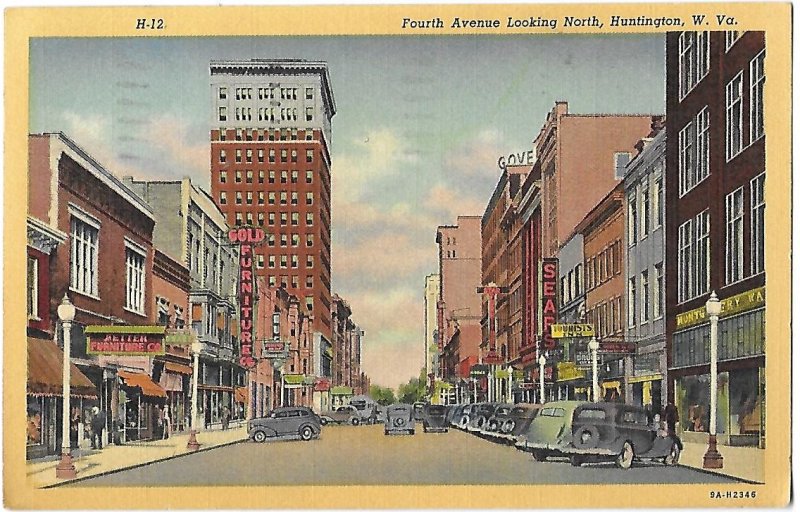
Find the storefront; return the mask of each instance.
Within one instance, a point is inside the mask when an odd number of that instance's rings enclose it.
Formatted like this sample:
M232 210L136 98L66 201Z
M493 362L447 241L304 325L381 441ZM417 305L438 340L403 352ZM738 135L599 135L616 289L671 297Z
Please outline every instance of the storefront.
M221 424L226 409L231 414L232 408L234 388L230 386L225 386L202 384L198 384L198 412L204 420L204 428L208 429L214 424Z
M167 395L166 402L171 423L171 428L173 432L180 432L189 428L191 403L190 402L190 394L192 370L190 366L180 363L169 361L165 361L158 384L164 389Z
M576 399L576 388L581 389L585 389L584 384L587 376L585 371L577 366L575 362L558 362L557 367L556 394L557 399L562 400L572 400Z
M721 444L764 446L766 434L765 423L764 288L757 289L722 300L723 308L718 325L717 434ZM708 432L710 421L710 328L703 308L678 315L677 325L681 328L673 334L671 348L672 361L668 379L674 388L675 403L678 408L681 428L685 432Z
M348 404L353 395L353 388L346 386L335 386L330 389L331 401L331 408L335 408L339 406Z
M152 380L150 376L144 373L138 373L119 369L118 376L121 381L120 394L120 403L124 410L124 440L128 441L160 439L163 435L163 409L167 402L167 394L165 390Z
M36 458L59 453L62 442L61 422L63 403L62 371L64 355L62 350L51 340L27 338L28 367L27 388L26 459ZM74 428L71 441L73 446L80 442L89 432L85 428L84 413L98 404L98 393L96 388L75 364L70 363L70 407L80 420L70 426Z

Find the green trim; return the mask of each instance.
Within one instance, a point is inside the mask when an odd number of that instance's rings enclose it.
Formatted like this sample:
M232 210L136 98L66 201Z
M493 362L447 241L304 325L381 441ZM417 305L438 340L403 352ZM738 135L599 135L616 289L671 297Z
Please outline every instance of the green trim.
M290 374L288 375L284 375L284 383L291 385L299 385L303 384L305 380L305 376L301 374Z
M166 331L166 326L154 326L147 325L137 326L127 326L113 325L109 326L97 325L89 325L84 328L84 332L87 334L103 334L107 333L130 334L149 334L164 335Z

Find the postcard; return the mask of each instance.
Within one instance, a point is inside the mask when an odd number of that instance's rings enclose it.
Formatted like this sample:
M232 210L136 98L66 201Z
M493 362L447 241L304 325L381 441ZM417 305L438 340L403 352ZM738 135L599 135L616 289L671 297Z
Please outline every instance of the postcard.
M4 504L11 509L481 508L758 507L786 505L790 498L791 5L779 3L611 4L515 4L9 8L5 13Z

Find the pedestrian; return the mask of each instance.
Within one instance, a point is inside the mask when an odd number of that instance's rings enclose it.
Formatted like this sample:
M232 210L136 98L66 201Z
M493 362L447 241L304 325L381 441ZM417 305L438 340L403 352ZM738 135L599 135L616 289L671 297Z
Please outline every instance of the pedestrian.
M227 406L224 406L222 412L222 428L223 430L227 430L229 426L230 416L231 418L230 412Z
M92 434L91 435L91 444L93 449L102 449L103 445L102 432L105 427L106 419L105 413L95 406L92 408L91 427Z
M683 449L682 443L678 435L677 436L676 426L679 422L679 415L678 410L673 401L669 401L664 410L664 418L669 436L675 440L681 450Z
M171 421L169 413L169 406L165 404L163 411L163 417L162 428L163 430L162 439L168 439L170 435L171 431Z
M81 422L81 415L79 407L73 407L70 418L70 445L72 449L78 448L79 434L79 426Z
M162 412L160 406L156 405L154 414L152 418L153 428L153 439L159 439L162 437L163 429L163 421Z

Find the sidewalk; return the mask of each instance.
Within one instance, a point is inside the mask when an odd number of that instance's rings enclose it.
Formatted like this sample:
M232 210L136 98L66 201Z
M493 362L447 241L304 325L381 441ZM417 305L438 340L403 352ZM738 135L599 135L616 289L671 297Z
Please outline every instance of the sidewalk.
M73 451L73 460L77 473L77 478L68 480L57 478L55 469L59 461L57 456L48 457L47 460L36 460L28 461L26 468L28 482L36 488L50 487L87 478L185 455L192 454L187 449L188 433L182 432L165 440L132 442L121 445L104 446L103 450L81 449ZM230 429L199 430L197 440L200 445L199 451L241 442L248 437L244 421L242 425L232 424Z
M688 442L684 440L684 448L680 456L678 464L708 472L726 475L752 482L764 483L764 450L754 447L746 447L718 445L717 450L723 457L723 469L703 469L703 457L707 449L707 443Z

